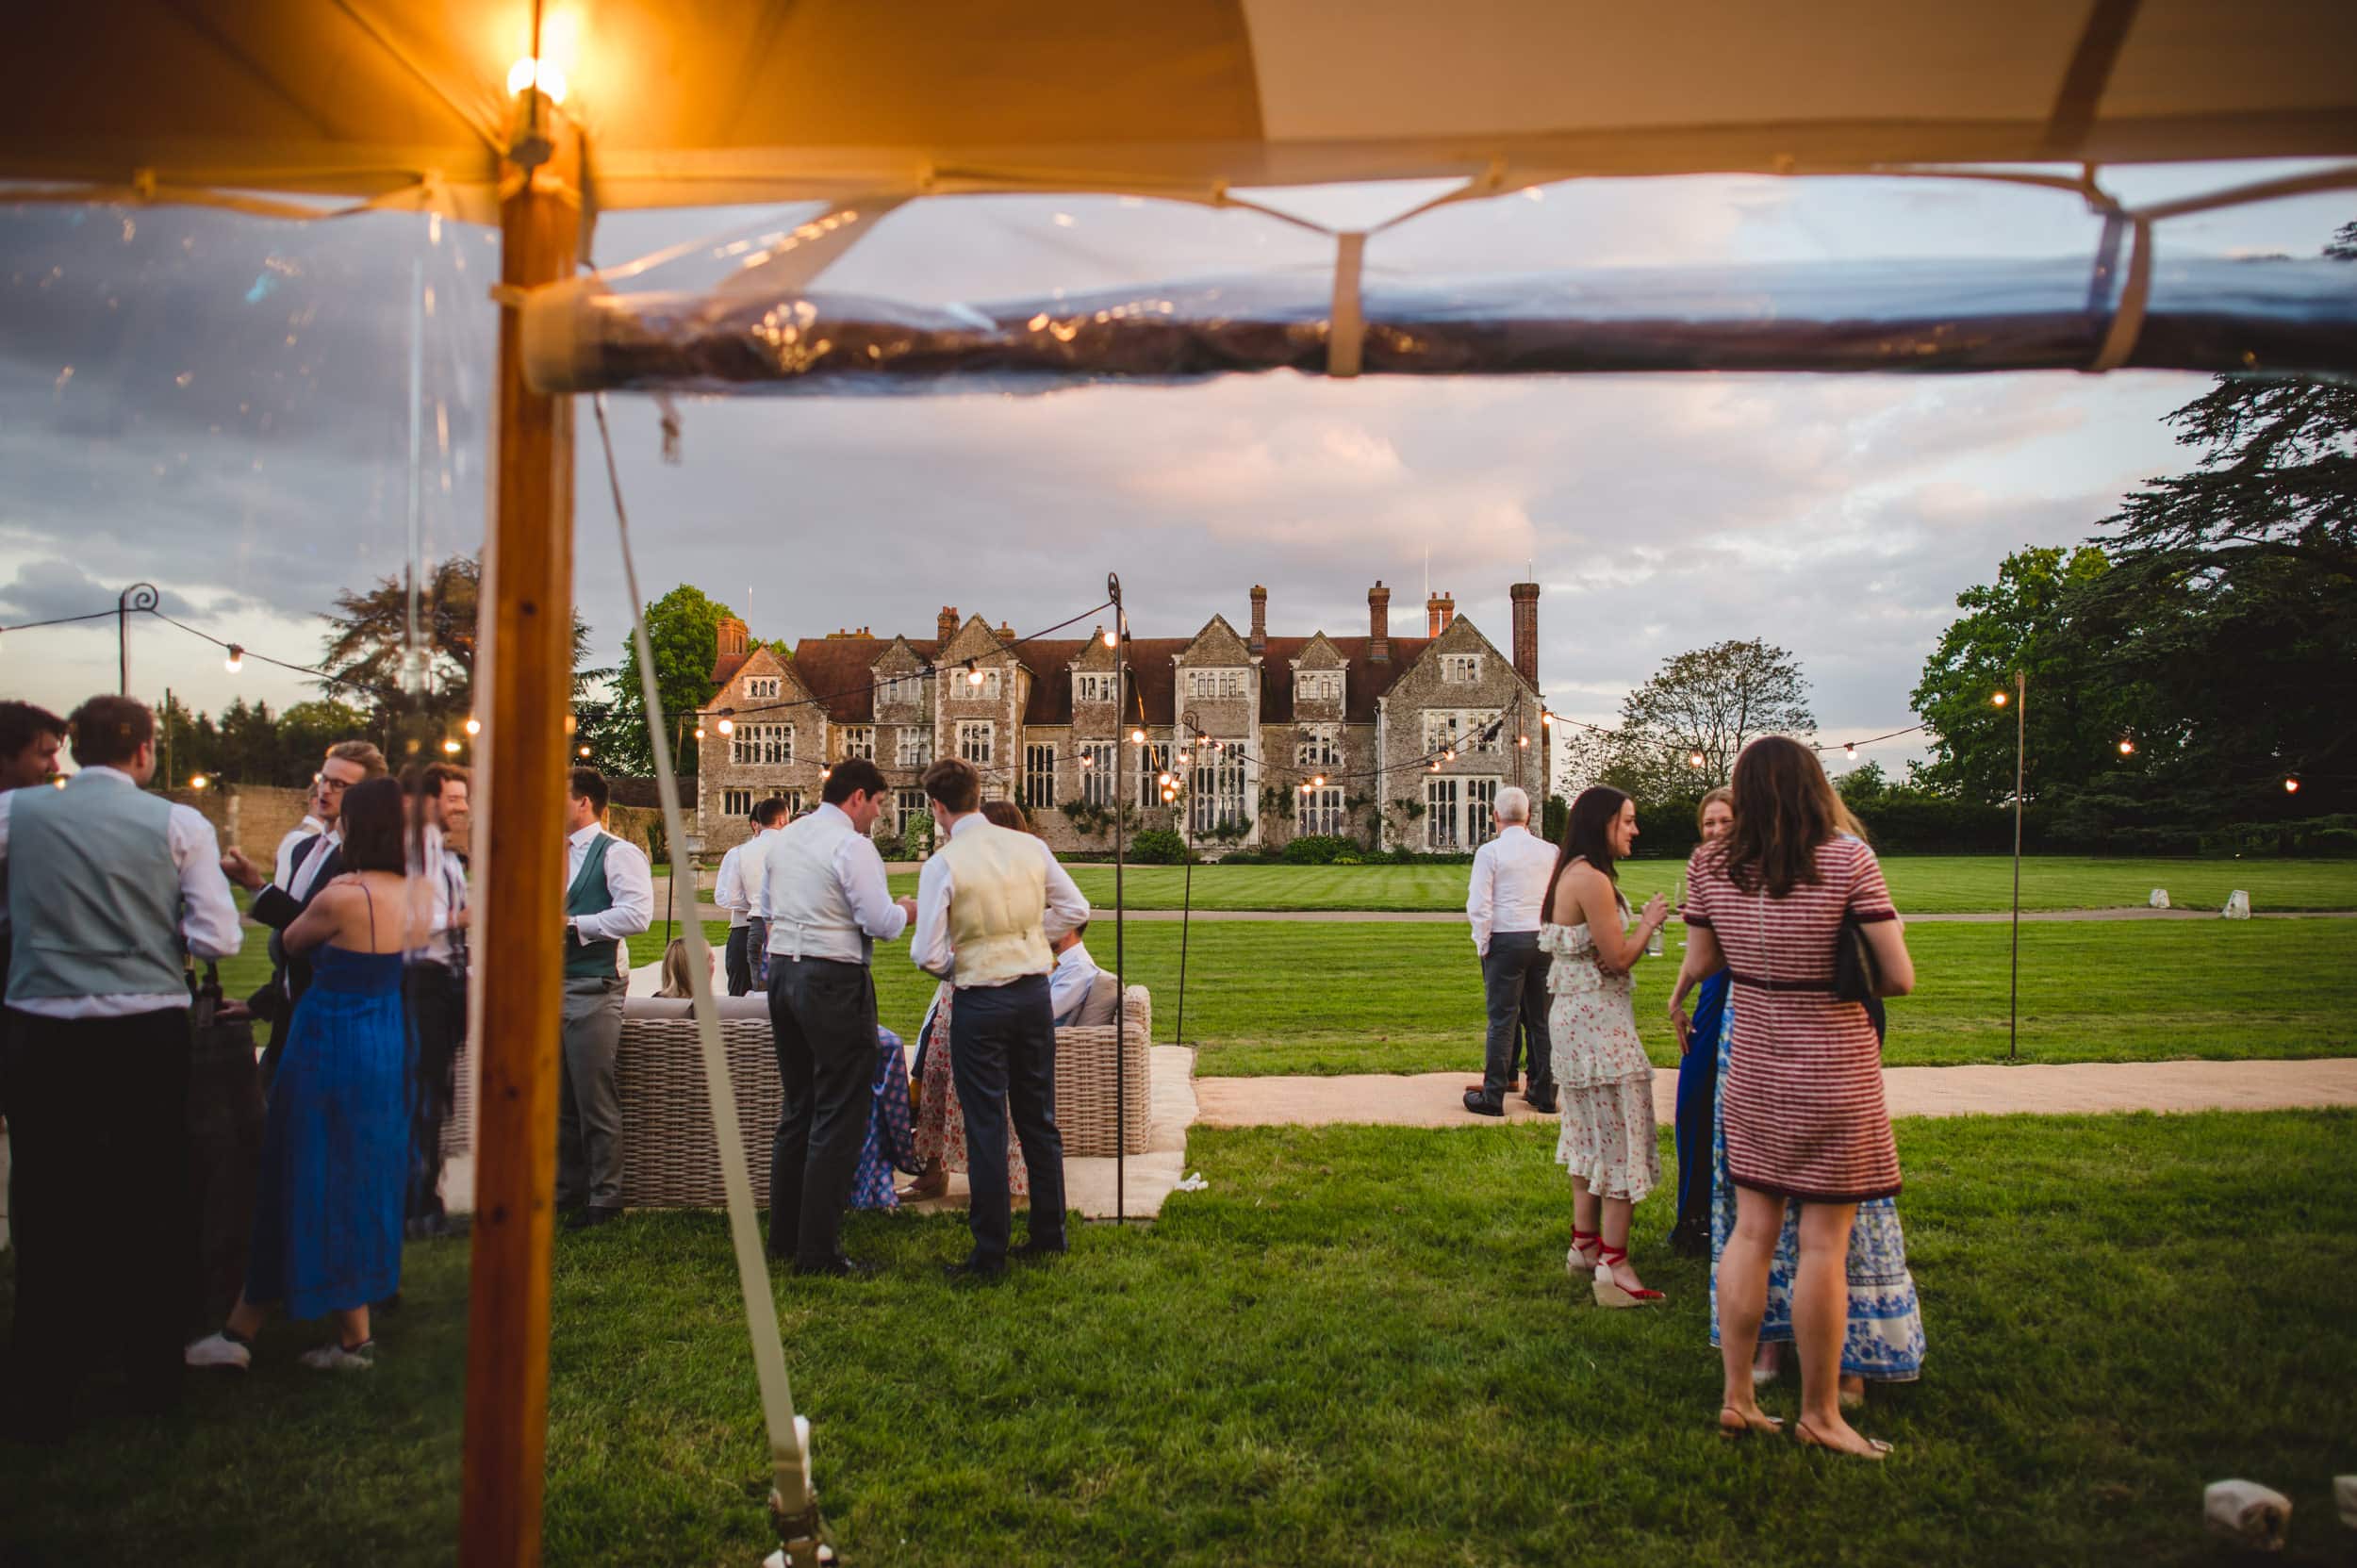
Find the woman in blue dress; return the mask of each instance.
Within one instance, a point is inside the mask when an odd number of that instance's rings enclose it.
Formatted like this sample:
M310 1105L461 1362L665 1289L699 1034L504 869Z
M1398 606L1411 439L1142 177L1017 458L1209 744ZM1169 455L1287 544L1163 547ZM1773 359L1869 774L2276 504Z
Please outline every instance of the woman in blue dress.
M399 1285L408 1136L406 1096L407 1036L402 997L403 956L422 929L404 873L404 797L398 780L380 778L354 784L342 808L344 874L331 882L284 932L289 950L315 949L312 979L293 1015L287 1048L270 1092L260 1182L245 1286L223 1329L188 1347L188 1364L242 1369L250 1365L251 1345L272 1304L301 1320L333 1314L338 1333L299 1359L318 1370L361 1371L374 1364L369 1306L392 1295Z
M1731 981L1724 969L1701 982L1690 1020L1674 1005L1671 1012L1681 1048L1674 1114L1674 1131L1678 1171L1676 1217L1670 1239L1673 1249L1688 1256L1709 1253L1713 1205L1712 1151L1718 1076L1717 1042ZM1703 843L1723 838L1733 826L1732 791L1724 786L1707 791L1699 805L1698 823Z

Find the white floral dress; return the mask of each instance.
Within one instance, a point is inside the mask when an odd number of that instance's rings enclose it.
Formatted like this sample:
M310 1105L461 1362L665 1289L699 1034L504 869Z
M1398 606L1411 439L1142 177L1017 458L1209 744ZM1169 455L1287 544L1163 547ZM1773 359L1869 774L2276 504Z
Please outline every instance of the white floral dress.
M1547 983L1553 995L1548 1033L1560 1104L1561 1130L1556 1157L1573 1178L1602 1197L1639 1202L1659 1183L1660 1171L1653 1097L1653 1070L1636 1029L1631 975L1607 972L1598 964L1589 926L1548 923L1541 928L1539 946L1551 959Z

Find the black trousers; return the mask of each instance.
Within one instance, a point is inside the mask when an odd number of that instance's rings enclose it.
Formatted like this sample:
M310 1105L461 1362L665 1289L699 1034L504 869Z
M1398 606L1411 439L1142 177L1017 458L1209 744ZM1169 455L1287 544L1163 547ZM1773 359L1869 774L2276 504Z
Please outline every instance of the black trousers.
M441 964L419 963L408 966L403 974L405 1009L410 1028L409 1084L410 1164L404 1196L404 1220L439 1219L445 1213L438 1190L443 1165L441 1136L454 1106L457 1059L464 1048L467 1020L466 979L457 971Z
M728 996L737 998L750 994L753 988L751 962L749 947L750 928L742 926L732 926L729 930L725 947L724 965Z
M1006 1142L1010 1115L1026 1162L1031 1191L1030 1244L1061 1249L1066 1243L1063 1143L1054 1116L1054 1027L1048 978L1030 976L1000 986L960 988L951 1009L950 1045L952 1070L961 1103L969 1162L969 1224L975 1244L971 1261L985 1269L1002 1263L1009 1246L1011 1219Z
M1518 1026L1528 1056L1527 1095L1541 1101L1555 1093L1546 1017L1548 1006L1546 981L1551 959L1538 947L1538 933L1493 933L1482 963L1488 1025L1485 1058L1483 1094L1492 1100L1501 1099L1514 1074Z
M182 1363L183 1285L196 1263L188 1195L187 1112L190 1039L190 1015L176 1007L121 1018L55 1019L10 1009L0 1048L0 1077L9 1113L12 1168L10 1216L16 1285L12 1352L4 1399L8 1420L36 1430L63 1428L83 1373L101 1363L122 1364L130 1375L134 1403L146 1411L168 1408L177 1400Z
M783 1088L783 1114L772 1142L768 1255L814 1267L825 1265L840 1254L840 1227L870 1120L878 1043L876 997L870 971L865 964L821 959L798 959L772 954L768 996L776 1057Z

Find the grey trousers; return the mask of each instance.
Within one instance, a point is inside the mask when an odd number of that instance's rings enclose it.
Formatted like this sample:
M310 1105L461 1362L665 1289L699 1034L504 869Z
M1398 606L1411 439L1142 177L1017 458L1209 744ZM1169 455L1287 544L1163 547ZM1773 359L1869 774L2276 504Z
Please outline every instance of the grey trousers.
M560 1207L621 1208L623 1162L616 1064L628 982L618 976L566 979L564 992L558 1128L557 1199Z
M1547 1030L1549 957L1540 949L1538 932L1493 933L1482 963L1487 1017L1483 1095L1493 1100L1501 1100L1513 1075L1517 1027L1521 1029L1529 1060L1525 1094L1541 1101L1555 1095L1550 1044Z

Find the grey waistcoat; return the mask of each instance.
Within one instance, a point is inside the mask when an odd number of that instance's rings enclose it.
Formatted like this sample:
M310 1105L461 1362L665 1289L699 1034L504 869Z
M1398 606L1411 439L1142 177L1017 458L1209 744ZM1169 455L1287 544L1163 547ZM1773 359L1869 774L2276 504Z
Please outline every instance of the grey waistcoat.
M38 787L16 791L11 801L8 850L9 916L14 938L8 994L15 999L170 994L186 990L179 926L180 883L168 835L170 802L121 780L82 774L62 788Z

